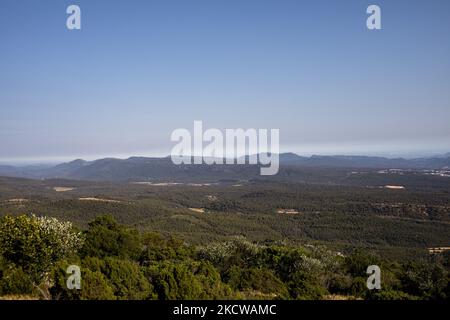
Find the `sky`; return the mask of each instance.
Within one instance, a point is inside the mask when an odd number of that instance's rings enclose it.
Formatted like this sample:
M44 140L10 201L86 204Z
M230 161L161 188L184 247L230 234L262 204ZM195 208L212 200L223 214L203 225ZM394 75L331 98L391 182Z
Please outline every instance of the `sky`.
M302 1L298 0L81 0L0 0L0 163L70 160L77 158L93 159L109 156L165 156L173 146L169 136L177 128L193 129L193 120L202 120L205 128L249 128L280 129L281 151L302 154L358 154L396 156L420 156L450 152L450 0L397 0L393 1L331 0ZM382 30L367 30L367 7L372 4L380 5ZM81 30L68 30L66 8L74 3L81 8Z

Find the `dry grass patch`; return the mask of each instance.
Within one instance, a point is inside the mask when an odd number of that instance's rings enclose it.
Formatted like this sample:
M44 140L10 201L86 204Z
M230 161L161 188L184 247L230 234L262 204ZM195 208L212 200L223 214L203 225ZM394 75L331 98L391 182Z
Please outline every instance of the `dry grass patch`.
M300 214L298 210L292 209L277 209L277 213L279 214L294 215Z
M13 203L17 203L21 204L20 203L28 202L31 200L20 198L16 198L18 199L13 199L5 200L8 202Z
M107 199L91 197L87 197L83 198L79 198L78 200L83 201L93 201L102 202L117 203L121 203L121 201L117 200Z
M68 187L54 187L53 190L57 192L66 192L74 190L76 188Z
M4 296L0 296L0 300L39 300L39 298L34 296L28 295L6 295Z
M188 208L189 210L197 213L204 213L205 211L205 209L201 208Z

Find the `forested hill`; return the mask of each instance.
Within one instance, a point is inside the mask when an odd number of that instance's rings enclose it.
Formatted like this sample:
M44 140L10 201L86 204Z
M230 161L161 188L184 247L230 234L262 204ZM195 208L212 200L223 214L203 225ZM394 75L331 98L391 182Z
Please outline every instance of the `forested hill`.
M85 161L80 159L54 166L33 166L17 167L4 165L0 167L0 176L35 178L64 178L82 180L127 181L146 181L150 179L179 181L190 180L213 181L233 179L252 179L260 176L259 166L251 165L174 165L169 157L161 158L133 157L126 159L106 158L93 161ZM389 169L393 168L400 169L433 170L450 170L450 155L446 155L427 158L406 159L402 158L395 159L380 157L356 156L320 156L304 157L291 153L280 154L280 171L277 177L282 180L289 176L296 176L305 168L330 168Z

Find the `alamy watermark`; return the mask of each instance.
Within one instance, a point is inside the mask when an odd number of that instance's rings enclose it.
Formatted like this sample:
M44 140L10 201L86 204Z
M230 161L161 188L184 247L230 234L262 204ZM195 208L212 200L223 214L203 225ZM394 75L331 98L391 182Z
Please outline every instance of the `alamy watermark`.
M81 30L81 8L77 5L71 5L67 7L66 12L69 16L67 18L66 22L66 26L68 30ZM381 30L381 10L380 6L372 4L367 7L366 13L370 15L366 21L366 25L369 30Z
M366 21L366 25L369 30L380 30L381 28L381 8L377 5L371 5L366 9L367 14L370 14Z
M66 284L67 288L71 290L75 290L73 289L80 290L81 288L81 270L79 266L75 265L71 265L66 269L66 273L70 275L67 279Z
M366 283L367 288L370 290L376 289L379 290L381 289L381 270L379 266L375 265L371 265L367 267L366 273L371 276L369 276Z
M274 175L278 173L279 167L279 129L226 129L224 133L218 129L212 128L204 130L202 121L194 121L194 126L192 134L188 129L180 128L173 131L171 137L171 142L179 142L172 148L171 155L172 162L177 165L186 164L204 164L211 165L215 164L222 165L241 164L260 165L260 175Z
M66 12L69 15L66 21L66 25L67 29L72 30L80 30L81 28L81 10L79 6L77 5L71 5L67 7Z

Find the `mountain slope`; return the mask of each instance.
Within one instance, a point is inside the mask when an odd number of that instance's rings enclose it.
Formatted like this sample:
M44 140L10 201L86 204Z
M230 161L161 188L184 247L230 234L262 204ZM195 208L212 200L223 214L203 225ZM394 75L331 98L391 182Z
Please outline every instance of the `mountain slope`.
M8 176L34 178L63 178L83 180L124 181L176 180L203 181L234 180L245 180L260 177L259 165L174 165L169 157L161 158L132 157L127 159L106 158L88 162L80 159L50 167L22 167L0 166L0 175ZM280 154L280 173L277 177L296 176L301 168L349 168L372 169L446 169L450 168L450 157L442 157L407 159L399 158L393 159L381 157L357 156L320 156L304 157L291 153Z

